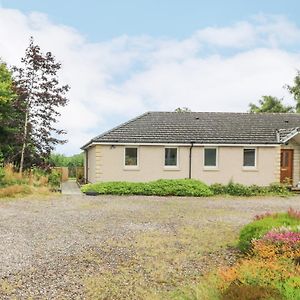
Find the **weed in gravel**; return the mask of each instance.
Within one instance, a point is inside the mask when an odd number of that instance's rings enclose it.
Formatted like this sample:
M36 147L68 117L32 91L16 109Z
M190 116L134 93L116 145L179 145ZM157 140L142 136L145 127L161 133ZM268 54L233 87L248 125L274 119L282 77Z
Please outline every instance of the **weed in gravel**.
M236 234L230 227L226 226L212 224L201 228L189 225L181 227L176 230L157 230L138 234L135 238L124 241L109 241L109 247L101 247L101 251L97 254L87 255L86 259L91 260L93 264L98 264L99 271L85 279L86 292L89 299L164 299L163 293L179 285L194 282L200 279L204 271L224 262L224 257L216 255L212 260L208 258L210 253L212 253L232 240ZM220 226L219 235L214 239L210 238Z

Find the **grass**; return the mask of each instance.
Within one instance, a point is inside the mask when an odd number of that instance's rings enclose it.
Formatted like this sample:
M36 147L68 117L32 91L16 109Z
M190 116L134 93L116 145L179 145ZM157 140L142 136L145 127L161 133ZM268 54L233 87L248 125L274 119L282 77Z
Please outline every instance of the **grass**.
M156 181L146 182L102 182L85 185L81 188L82 192L87 193L91 192L100 194L123 195L141 195L164 196L184 196L207 197L215 195L220 195L243 196L247 197L252 196L278 195L282 196L286 196L290 194L286 186L279 184L272 184L266 187L262 187L255 185L247 186L236 183L230 182L226 185L218 184L213 184L209 186L198 180L190 179L175 179L171 180L161 179Z
M4 168L0 167L0 199L10 198L21 197L29 195L49 195L54 185L56 185L59 181L59 175L54 172L49 175L42 171L37 169L32 171L27 171L22 174L15 172L12 165L6 165Z

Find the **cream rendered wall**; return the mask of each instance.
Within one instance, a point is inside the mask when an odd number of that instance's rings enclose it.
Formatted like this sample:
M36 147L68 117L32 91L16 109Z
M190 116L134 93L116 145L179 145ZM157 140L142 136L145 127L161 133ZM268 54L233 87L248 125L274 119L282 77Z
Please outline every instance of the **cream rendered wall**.
M101 151L103 159L101 162L101 173L100 180L107 181L148 181L163 178L167 179L184 178L188 178L188 171L189 147L182 147L178 148L179 161L180 165L179 168L174 168L172 169L164 167L164 147L158 146L139 146L138 149L139 157L138 168L129 168L124 166L124 146L115 146L113 149L111 146L101 145Z
M124 146L97 145L89 149L89 181L93 182L100 181L148 181L163 178L167 179L184 178L188 178L189 174L189 147L178 147L179 163L179 168L168 168L164 167L164 146L139 146L139 167L130 169L124 166ZM218 168L214 170L208 170L203 167L203 147L193 147L192 154L192 178L201 180L209 184L214 183L221 183L225 184L232 180L244 184L248 184L267 185L273 182L279 182L280 147L257 147L257 168L249 170L243 168L243 147L218 147Z
M193 167L192 176L209 184L216 183L221 183L226 184L231 180L234 182L249 185L254 184L264 186L274 182L279 182L278 169L278 151L279 147L244 147L246 148L256 148L256 168L243 168L243 147L218 147L218 167L215 169L208 169L203 167L204 147L198 147L193 150Z
M96 145L89 148L88 149L88 181L91 182L96 182L101 180L101 176L102 170L101 172L102 167L101 163L102 161L101 157L102 157L101 151L101 147L100 145Z

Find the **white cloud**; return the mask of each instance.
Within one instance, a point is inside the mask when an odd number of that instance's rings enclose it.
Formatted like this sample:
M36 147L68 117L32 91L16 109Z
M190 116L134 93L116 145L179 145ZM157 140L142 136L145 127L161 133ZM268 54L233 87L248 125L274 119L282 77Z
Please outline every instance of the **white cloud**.
M73 28L51 22L46 15L39 13L24 14L19 11L0 8L0 56L9 64L18 64L31 34L44 51L52 51L58 60L62 62L61 81L72 85L69 93L70 103L62 112L61 126L67 130L69 143L58 150L68 153L76 153L88 139L115 125L147 110L172 110L180 106L187 106L194 110L205 111L247 111L249 102L258 100L262 95L271 94L280 97L288 95L282 86L292 81L296 70L300 68L300 53L294 50L289 51L287 46L298 47L300 39L300 28L283 17L259 15L252 18L248 21L242 21L227 27L209 27L200 29L183 40L163 38L155 38L147 36L132 37L124 35L104 42L90 43L77 31Z

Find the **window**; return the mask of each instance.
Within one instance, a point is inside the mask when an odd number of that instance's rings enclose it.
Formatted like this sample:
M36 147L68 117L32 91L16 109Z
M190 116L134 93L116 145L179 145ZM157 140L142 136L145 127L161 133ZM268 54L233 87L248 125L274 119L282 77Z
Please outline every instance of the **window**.
M165 166L177 166L177 148L165 148Z
M217 167L217 148L204 148L204 166L207 167Z
M125 166L137 166L138 164L138 149L133 147L127 147L129 148L125 148Z
M252 148L253 149L244 149L243 164L244 167L255 167L256 165L256 149Z

